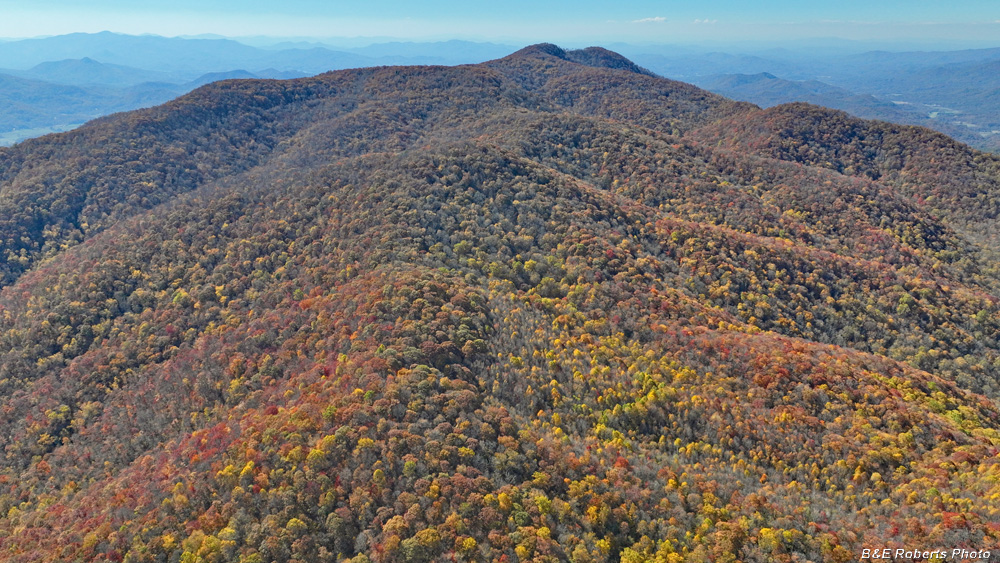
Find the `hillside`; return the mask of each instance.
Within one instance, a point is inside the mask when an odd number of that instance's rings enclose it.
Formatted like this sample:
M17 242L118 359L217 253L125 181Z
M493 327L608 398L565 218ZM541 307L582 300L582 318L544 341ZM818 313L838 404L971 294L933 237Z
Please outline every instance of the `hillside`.
M176 78L171 74L118 65L106 64L86 57L81 59L71 59L45 62L23 71L7 70L6 73L30 79L65 85L86 86L101 85L119 87L133 86L146 82L168 82Z
M766 108L787 103L802 102L845 111L856 117L934 128L964 142L974 145L983 141L982 137L966 127L957 126L931 119L912 104L897 104L877 98L869 94L859 94L816 80L793 81L780 78L768 73L761 73L753 75L731 74L718 75L695 79L694 83L703 88L733 99L750 102Z
M315 71L374 63L373 58L316 47L287 49L272 51L260 49L227 39L187 39L149 35L134 36L108 32L96 33L74 33L51 37L27 39L0 43L0 59L8 67L27 69L55 61L90 58L105 64L186 75L242 68L258 69L272 67L282 70Z
M933 119L931 126L937 128L939 124L957 131L963 141L986 150L996 151L1000 144L1000 97L997 93L1000 86L1000 49L958 51L949 56L920 53L883 53L866 61L856 57L848 61L837 77L838 83L853 88L863 87L868 91L883 98L906 103L906 107L924 112ZM939 129L948 133L953 132L948 129Z
M0 73L0 145L8 145L25 138L44 134L48 128L61 131L75 127L87 121L110 113L158 104L171 99L191 88L184 88L169 84L148 84L127 88L115 88L98 85L76 86L58 84Z
M914 117L891 103L879 100L869 95L860 95L816 80L796 81L785 80L767 72L750 75L742 74L727 74L710 76L696 81L699 86L730 98L746 101L765 107L769 107L786 103L803 102L846 111L858 117L869 119L880 119L896 122Z
M550 561L855 561L863 547L1000 548L1000 285L995 238L1000 160L925 129L861 120L803 103L762 109L653 75L612 51L537 45L488 63L453 67L383 67L340 71L291 80L229 80L212 83L162 106L103 118L69 132L0 149L0 551L2 561Z
M226 78L295 78L335 69L395 64L453 64L482 61L514 51L513 47L458 41L407 44L399 43L377 44L345 51L314 43L281 44L267 48L254 47L226 39L169 38L150 35L136 36L104 32L74 34L0 42L0 87L0 100L7 106L0 111L0 147L54 131L67 131L88 120L116 112L148 107L163 103L211 81ZM22 84L11 83L16 78L23 79Z
M824 48L817 44L790 46L785 48L740 54L708 52L694 48L621 45L634 60L658 74L687 81L725 96L765 106L796 102L805 102L846 111L857 117L923 126L939 131L981 150L996 152L1000 146L1000 101L996 95L1000 60L1000 49L895 52L885 51L850 52L853 48L848 45Z

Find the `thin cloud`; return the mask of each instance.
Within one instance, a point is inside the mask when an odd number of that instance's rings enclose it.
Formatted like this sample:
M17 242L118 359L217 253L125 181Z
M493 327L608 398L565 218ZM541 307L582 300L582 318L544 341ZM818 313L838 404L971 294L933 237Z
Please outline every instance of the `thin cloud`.
M694 22L696 24L714 24L718 22L717 18L712 20L706 19L695 19Z
M650 17L634 20L633 19L632 23L662 23L668 20L664 17L656 16L658 17Z

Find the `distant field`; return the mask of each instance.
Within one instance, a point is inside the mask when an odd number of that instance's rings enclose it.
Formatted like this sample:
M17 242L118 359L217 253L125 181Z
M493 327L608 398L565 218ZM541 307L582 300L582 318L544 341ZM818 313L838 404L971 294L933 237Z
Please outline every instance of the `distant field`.
M83 123L73 123L69 124L61 124L45 127L18 129L0 133L0 146L10 146L23 140L48 134L68 131L79 127Z

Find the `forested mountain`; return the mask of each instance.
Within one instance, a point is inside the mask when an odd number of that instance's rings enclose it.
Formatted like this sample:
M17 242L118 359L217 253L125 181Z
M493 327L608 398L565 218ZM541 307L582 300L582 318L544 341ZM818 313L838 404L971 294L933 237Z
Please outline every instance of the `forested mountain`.
M1000 160L926 129L866 121L804 103L763 109L652 75L614 52L537 45L488 63L455 67L385 67L340 71L294 80L230 80L212 83L162 106L103 118L78 129L0 149L0 447L0 560L7 561L601 561L855 561L862 548L1000 548L1000 284L995 227L1000 199Z
M68 59L41 63L27 70L3 70L4 73L31 79L66 85L89 86L99 85L123 87L132 86L147 82L168 82L176 78L171 74L118 65L103 63L87 57L77 59Z
M48 82L0 73L0 145L9 145L22 139L41 135L55 130L62 131L78 126L86 121L118 111L124 111L165 102L193 88L182 85L159 83L149 83L128 87L112 87L101 85L75 86Z
M1000 49L973 49L953 51L916 51L906 52L870 51L844 54L844 44L829 51L815 48L771 49L749 54L740 54L623 45L636 61L661 75L688 81L719 94L765 106L796 102L807 102L847 111L854 116L929 127L982 150L997 152L1000 147L1000 99L997 94L1000 83Z
M750 102L765 107L798 102L803 102L845 111L856 117L934 128L964 142L982 147L992 146L980 133L966 126L928 117L928 112L934 107L911 103L898 104L878 98L870 94L860 94L816 80L803 80L799 81L785 80L767 72L750 75L742 74L727 74L698 78L693 81L698 86L733 99ZM918 85L912 84L910 89L899 88L905 91L921 90ZM962 96L951 96L953 100L964 97L974 97L967 93Z
M889 102L878 99L870 95L859 94L815 80L791 81L780 78L770 73L764 72L755 74L729 74L715 75L695 80L698 86L733 99L747 101L765 107L797 102L804 102L825 107L846 111L858 117L869 119L879 119L898 123L913 119L917 116Z
M62 61L68 65L56 65L60 70L55 73L54 82L28 78L35 71L0 73L0 145L10 145L22 140L55 131L64 131L78 126L87 121L113 113L160 104L216 80L240 78L261 78L282 79L302 77L303 73L266 69L253 73L243 70L209 73L181 83L165 82L133 82L155 77L155 73L91 61ZM79 74L64 71L79 64ZM119 80L118 84L100 84L101 80L112 82ZM111 68L107 75L99 70Z
M137 36L104 32L100 33L79 33L50 37L0 42L0 103L7 107L0 109L0 145L6 145L54 131L66 131L86 121L112 113L147 107L168 101L210 81L225 78L297 78L335 69L396 64L452 64L478 62L510 53L515 48L502 45L456 41L417 44L385 43L346 51L314 43L280 45L261 48L226 39L169 38L149 35ZM14 77L31 81L14 84Z
M91 58L106 64L185 74L210 72L238 68L254 69L273 67L288 70L308 71L371 64L374 60L369 57L317 47L285 49L270 51L257 48L229 39L188 39L150 35L138 36L107 32L95 33L75 33L52 37L36 38L0 43L0 58L6 67L26 69L49 62L70 59Z

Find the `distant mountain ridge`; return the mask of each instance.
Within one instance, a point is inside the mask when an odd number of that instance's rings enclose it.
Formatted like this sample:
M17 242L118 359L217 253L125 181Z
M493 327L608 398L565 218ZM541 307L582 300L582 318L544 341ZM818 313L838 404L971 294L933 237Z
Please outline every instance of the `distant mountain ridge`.
M53 61L91 58L106 64L156 70L166 73L193 75L244 68L254 71L271 68L281 71L299 71L313 74L334 69L376 65L387 62L409 60L415 63L446 62L469 62L469 56L459 49L475 49L471 60L480 61L509 53L511 48L500 45L463 42L446 42L424 46L421 50L430 54L400 55L401 45L386 44L351 50L340 50L318 45L296 46L291 48L269 49L254 47L229 39L188 39L153 36L136 36L102 32L93 34L77 33L47 38L22 40L0 43L0 66L22 70ZM458 51L448 56L448 51Z
M101 85L122 87L135 85L145 82L167 82L176 79L176 75L120 65L103 63L88 57L77 59L69 59L39 63L30 69L21 71L8 69L0 69L2 73L58 84L85 86Z
M293 48L264 49L221 38L186 39L151 36L132 36L104 32L93 34L79 33L40 39L20 40L0 43L0 68L0 73L48 83L55 86L72 85L84 88L90 97L87 101L65 96L60 88L35 85L36 98L28 98L12 91L7 98L26 109L7 112L7 118L0 117L0 146L53 130L64 130L101 115L162 103L213 79L230 78L264 78L287 79L343 68L414 62L426 64L455 64L461 62L475 62L504 55L512 50L501 45L452 42L425 45L420 48L386 45L351 51L340 51L317 45L297 46Z
M997 151L1000 147L1000 101L995 99L996 61L1000 60L1000 49L976 49L935 52L918 51L908 52L873 51L853 54L795 52L788 50L769 50L754 54L686 52L670 55L662 50L643 54L640 47L631 47L637 61L656 72L711 88L717 76L768 74L789 82L776 82L762 83L752 88L745 85L727 92L737 98L765 105L798 101L818 103L850 112L858 117L883 119L931 127L983 150ZM816 92L802 91L805 82L819 82L844 90L830 97L818 96ZM885 107L886 103L897 104L896 112ZM726 84L720 84L718 92L725 92ZM864 99L872 95L878 100Z
M983 150L1000 149L1000 101L991 98L996 48L945 52L873 52L843 55L830 46L811 53L805 49L769 49L754 53L726 53L688 46L624 46L638 64L622 57L616 62L705 86L718 75L768 73L789 82L770 82L765 91L724 91L731 96L766 105L804 100L844 110L862 118L877 118L932 127ZM403 64L469 64L499 58L516 49L512 46L464 41L378 43L363 47L333 47L317 40L288 42L255 47L217 36L189 38L136 37L104 32L0 43L0 66L11 69L4 73L59 84L136 88L148 94L116 93L120 99L146 101L113 106L125 110L165 101L167 92L184 93L190 88L162 86L200 84L203 76L242 70L259 77L288 78L343 68ZM35 135L46 127L61 129L70 126L55 112L42 128L17 131L22 124L0 121L1 143ZM817 94L818 82L845 91ZM571 52L578 57L609 55L584 49ZM87 112L73 109L60 113L81 115ZM103 67L84 62L84 58L102 63ZM34 108L35 115L43 115L42 108ZM805 82L813 92L802 91Z
M695 81L698 86L728 97L757 104L766 107L796 102L803 102L848 112L852 115L866 119L877 119L894 123L918 125L933 128L970 144L975 144L983 138L963 127L941 122L903 106L867 94L862 95L815 80L795 81L784 80L770 73L760 73L753 75L722 75L706 77Z

